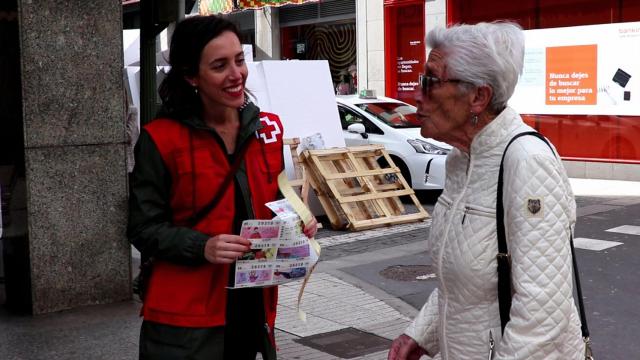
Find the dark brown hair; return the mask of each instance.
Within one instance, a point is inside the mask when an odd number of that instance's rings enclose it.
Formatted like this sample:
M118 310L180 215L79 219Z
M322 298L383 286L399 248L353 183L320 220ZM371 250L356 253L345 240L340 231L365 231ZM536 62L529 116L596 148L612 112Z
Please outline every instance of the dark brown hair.
M202 107L200 98L193 87L184 78L198 75L201 54L204 48L210 41L225 32L230 31L240 38L239 32L235 24L219 16L192 16L178 23L172 35L170 47L169 62L171 69L159 87L159 93L162 100L162 107L158 116L180 119L201 115Z

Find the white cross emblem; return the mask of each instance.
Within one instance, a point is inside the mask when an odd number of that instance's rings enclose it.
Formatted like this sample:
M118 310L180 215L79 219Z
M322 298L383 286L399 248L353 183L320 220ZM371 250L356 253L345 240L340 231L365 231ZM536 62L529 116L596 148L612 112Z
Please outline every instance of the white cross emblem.
M260 120L264 125L263 131L258 135L264 140L262 141L266 144L272 143L277 141L277 135L281 134L281 130L277 122L270 120L267 116L260 118ZM267 133L269 133L269 137L267 137Z

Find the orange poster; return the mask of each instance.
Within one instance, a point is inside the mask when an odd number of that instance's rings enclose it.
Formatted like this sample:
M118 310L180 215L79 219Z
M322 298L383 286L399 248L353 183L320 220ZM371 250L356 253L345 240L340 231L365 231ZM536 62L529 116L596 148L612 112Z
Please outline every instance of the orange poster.
M545 103L548 105L596 105L597 101L597 44L587 45L552 47L546 48L546 98Z

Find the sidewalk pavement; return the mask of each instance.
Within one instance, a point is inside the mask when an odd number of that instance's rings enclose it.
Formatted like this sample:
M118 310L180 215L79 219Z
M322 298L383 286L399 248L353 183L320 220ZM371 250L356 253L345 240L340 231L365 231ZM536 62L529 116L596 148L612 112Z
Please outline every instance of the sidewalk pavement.
M636 197L640 196L640 182L630 181L610 180L588 179L569 178L575 196L631 196Z
M296 304L300 282L292 283L280 287L280 301L276 323L278 351L279 359L285 360L300 359L310 360L321 359L344 359L335 355L340 352L331 353L323 352L324 349L340 351L341 343L355 340L353 346L357 347L358 337L367 336L354 331L338 333L334 336L317 336L321 340L316 342L322 350L303 345L295 341L316 335L330 333L351 328L382 337L370 339L381 351L369 352L373 347L361 349L347 349L351 354L359 352L364 354L351 359L362 359L381 360L386 359L389 341L383 339L394 339L408 326L410 318L374 296L346 282L326 273L313 274L305 290L301 307L307 314L306 324L297 317ZM354 334L351 338L347 334Z
M279 360L311 360L338 359L385 360L390 340L401 334L418 310L372 285L349 276L330 266L318 266L307 285L301 303L301 309L306 312L307 322L298 319L296 303L301 282L290 283L281 286L276 331ZM138 316L140 304L133 300L118 304L92 306L36 317L19 317L0 312L0 353L3 359L137 359L138 330L141 320ZM327 231L331 236L317 239L325 249L341 244L386 236L402 237L412 236L419 239L421 234L426 234L430 221L402 225L353 233L338 233ZM571 179L576 195L621 195L640 196L640 183ZM413 243L407 248L417 248Z

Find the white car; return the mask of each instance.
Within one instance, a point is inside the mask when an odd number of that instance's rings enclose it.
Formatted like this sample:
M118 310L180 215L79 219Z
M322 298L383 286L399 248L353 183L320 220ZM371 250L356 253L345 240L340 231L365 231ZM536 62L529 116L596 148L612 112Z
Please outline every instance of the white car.
M445 158L452 148L448 144L431 139L423 138L420 134L421 125L416 116L416 107L391 98L383 97L364 98L357 95L336 96L336 98L342 127L346 145L351 146L375 144L380 144L384 146L407 182L415 190L442 190L445 182Z

